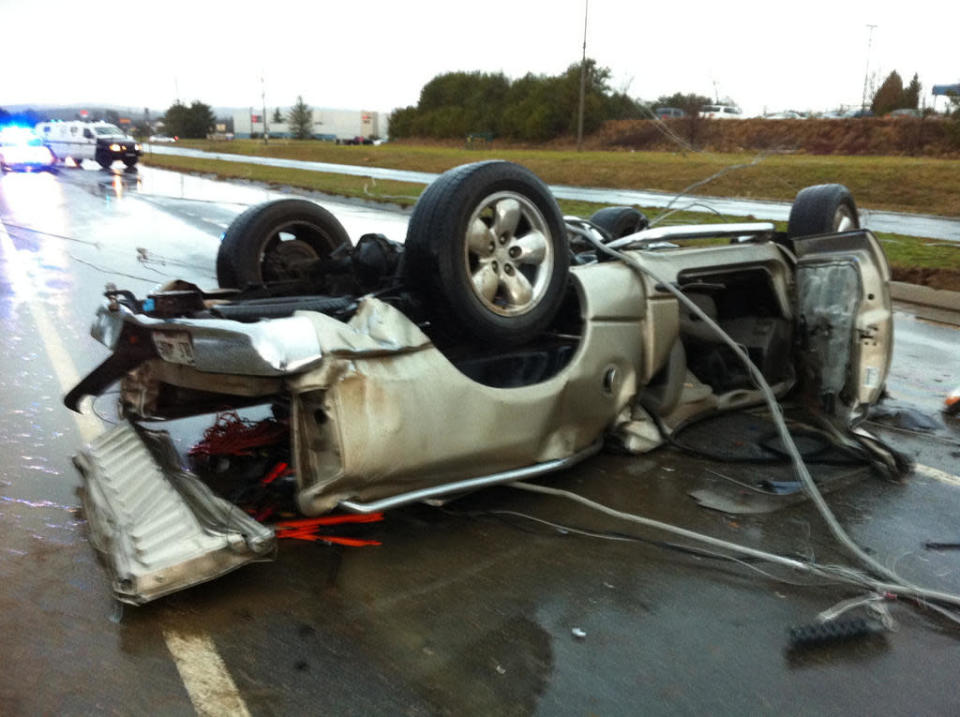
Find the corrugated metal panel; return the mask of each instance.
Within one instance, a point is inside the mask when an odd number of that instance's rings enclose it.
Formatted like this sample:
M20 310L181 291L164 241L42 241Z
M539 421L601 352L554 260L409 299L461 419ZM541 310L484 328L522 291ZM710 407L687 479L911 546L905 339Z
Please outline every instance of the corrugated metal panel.
M124 422L97 439L75 460L84 477L83 498L93 543L105 556L114 578L114 590L118 599L137 604L213 578L251 561L261 559L275 548L273 531L251 519L230 503L214 495L196 476L180 470L164 469L133 426ZM172 447L166 434L149 434L159 445L172 453Z

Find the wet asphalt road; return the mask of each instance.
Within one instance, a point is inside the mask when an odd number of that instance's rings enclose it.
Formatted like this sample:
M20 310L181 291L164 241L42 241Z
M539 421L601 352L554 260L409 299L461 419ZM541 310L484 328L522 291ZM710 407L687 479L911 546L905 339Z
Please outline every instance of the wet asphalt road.
M782 581L759 575L753 567L712 561L621 537L662 538L555 499L493 488L440 508L417 506L392 512L372 534L384 542L380 548L344 549L312 544L282 544L278 561L244 568L220 580L118 615L79 518L71 456L83 440L82 429L60 402L65 381L94 367L106 353L86 332L107 280L140 293L174 276L211 285L218 234L244 206L275 195L262 188L211 182L159 170L102 172L91 167L48 175L8 175L0 179L0 215L9 239L0 242L0 385L4 411L0 411L0 714L189 714L222 706L219 683L204 683L204 670L219 658L241 699L230 711L243 714L499 714L585 715L684 714L956 714L960 708L955 682L960 630L908 605L891 606L900 630L871 640L801 654L786 652L786 630L858 591L830 585L801 586L805 578L770 568ZM843 523L878 558L918 583L960 592L960 551L926 552L923 540L960 541L960 485L949 482L960 466L960 430L936 414L944 393L960 383L957 329L897 313L897 342L889 388L893 404L940 422L929 432L879 426L878 431L926 468L898 485L867 475L827 497ZM764 515L731 516L697 507L687 491L726 485L715 472L750 482L787 477L784 466L720 465L665 449L640 458L602 455L548 481L609 505L761 548L846 563L810 505L797 505ZM324 201L355 237L370 230L401 239L406 215ZM717 424L701 440L737 451L766 428L749 416L746 423ZM174 659L171 634L205 639L213 650ZM518 514L603 533L608 540L553 529Z

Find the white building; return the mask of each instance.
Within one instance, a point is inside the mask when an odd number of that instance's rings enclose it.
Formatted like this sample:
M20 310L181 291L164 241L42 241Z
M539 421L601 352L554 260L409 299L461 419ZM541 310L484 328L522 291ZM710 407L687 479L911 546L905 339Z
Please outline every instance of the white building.
M313 138L331 141L353 140L357 138L386 138L388 134L388 115L382 112L359 110L313 109ZM264 130L262 108L236 111L233 116L234 134L235 138L249 138L253 135L262 137ZM290 138L292 134L286 122L272 122L274 109L268 108L267 129L270 138ZM289 114L289 107L280 111L284 118Z

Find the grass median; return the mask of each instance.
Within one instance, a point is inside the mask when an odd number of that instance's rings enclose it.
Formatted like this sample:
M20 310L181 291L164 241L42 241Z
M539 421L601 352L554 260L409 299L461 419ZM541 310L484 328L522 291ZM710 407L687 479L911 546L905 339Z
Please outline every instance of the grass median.
M960 217L960 160L909 157L837 156L793 154L741 154L698 152L679 153L661 152L600 151L578 152L567 150L498 146L477 150L433 144L390 143L374 146L342 146L320 141L272 140L266 146L259 140L209 141L181 141L182 146L210 151L439 173L461 164L491 158L507 159L525 165L549 184L677 192L719 174L695 190L700 195L791 201L799 190L810 185L835 182L847 185L863 208Z
M212 175L226 179L240 179L264 183L277 187L295 187L332 195L394 204L403 207L412 207L424 188L424 184L374 179L365 177L282 168L217 160L169 155L147 155L143 156L143 164L180 171ZM945 289L960 290L960 244L884 233L878 233L887 253L895 279ZM673 214L665 223L691 223L749 221L754 217L683 212ZM570 200L559 200L560 205L565 214L587 216L606 205ZM660 208L638 207L651 218L659 216L664 210ZM419 166L418 171L443 171L439 168ZM340 147L350 151L364 148ZM778 228L785 229L785 223L779 223ZM315 161L331 161L326 158Z

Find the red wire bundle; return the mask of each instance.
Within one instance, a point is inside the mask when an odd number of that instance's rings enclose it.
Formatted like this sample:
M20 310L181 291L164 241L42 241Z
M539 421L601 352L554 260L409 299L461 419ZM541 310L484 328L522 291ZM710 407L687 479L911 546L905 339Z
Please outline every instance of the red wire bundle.
M254 422L241 418L234 410L218 414L214 424L205 430L202 439L188 451L190 456L203 455L207 456L216 455L252 455L253 449L275 444L287 435L289 429L286 425L270 419Z
M382 513L352 514L327 516L316 518L293 520L278 522L273 525L278 539L295 539L309 541L319 541L353 547L374 546L382 545L380 541L319 534L318 530L323 526L380 522L384 517Z

